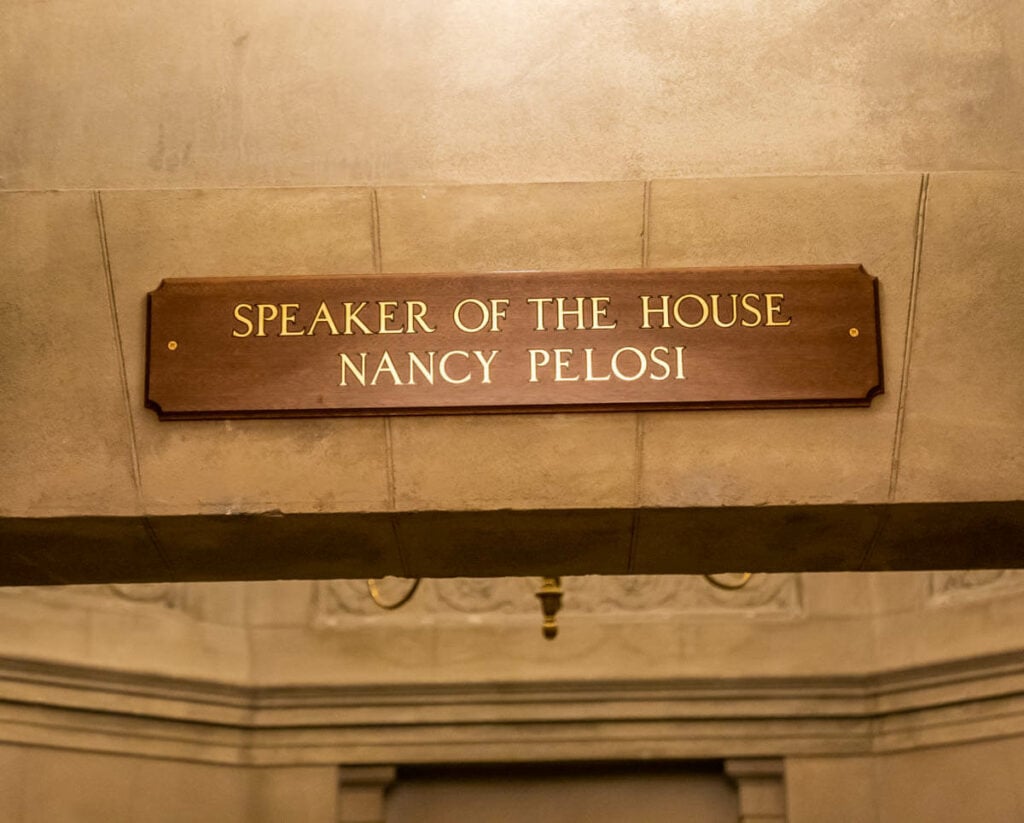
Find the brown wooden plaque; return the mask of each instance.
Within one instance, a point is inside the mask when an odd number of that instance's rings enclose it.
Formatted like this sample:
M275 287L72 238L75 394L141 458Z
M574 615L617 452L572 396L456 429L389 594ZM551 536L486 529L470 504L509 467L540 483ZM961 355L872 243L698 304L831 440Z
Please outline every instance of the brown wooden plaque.
M877 281L856 264L808 267L469 274L358 275L311 277L168 279L150 294L146 403L163 418L205 418L610 409L809 406L866 406L882 389Z

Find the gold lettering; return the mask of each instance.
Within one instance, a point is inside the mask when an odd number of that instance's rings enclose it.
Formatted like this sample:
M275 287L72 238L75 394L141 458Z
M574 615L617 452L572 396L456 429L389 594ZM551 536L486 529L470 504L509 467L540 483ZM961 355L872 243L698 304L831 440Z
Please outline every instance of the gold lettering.
M611 375L607 373L604 377L595 376L593 370L593 358L594 348L584 348L585 362L585 382L603 382L611 380Z
M481 381L482 384L491 384L490 367L495 357L499 354L499 350L492 350L489 357L485 358L481 351L474 350L473 353L481 364L483 369L483 377Z
M405 330L401 327L397 328L387 328L387 322L394 322L395 316L395 310L399 304L395 301L378 301L379 317L378 334L401 334Z
M599 322L601 318L607 319L608 304L610 301L610 297L591 297L591 302L593 318L593 323L591 328L600 330L613 329L617 328L617 321L612 321L611 325L603 325ZM600 305L602 300L605 305Z
M447 367L447 363L450 358L457 355L464 357L468 360L470 356L468 352L459 350L454 350L446 353L442 356L439 362L439 370L442 378L447 382L453 384L460 384L468 382L471 378L471 374L467 373L464 377L457 379L452 378L448 373Z
M534 383L538 382L537 371L538 367L545 366L550 363L551 356L547 350L539 349L529 349L531 376L529 382Z
M466 298L458 303L455 307L453 313L453 319L457 327L462 331L469 333L475 333L481 331L489 323L489 312L487 304L480 300L473 298ZM464 306L472 305L479 309L481 316L480 323L476 326L471 328L463 323L461 315Z
M410 367L408 385L416 385L414 371L414 367L419 370L421 374L427 381L430 385L434 385L434 363L436 351L429 351L425 353L429 356L428 366L424 365L419 356L412 352L409 353Z
M541 331L545 330L544 319L544 304L553 303L553 298L527 298L527 302L535 304L537 309L535 331Z
M660 381L667 379L671 373L671 368L668 362L658 356L659 351L668 355L669 349L664 346L657 346L651 349L650 357L652 362L663 369L663 373L659 376L652 372L650 376L651 380Z
M710 295L711 299L712 319L716 326L723 328L729 328L736 324L738 314L737 307L738 294L733 293L728 295L731 299L732 307L732 319L727 323L723 322L720 316L719 309L719 300L722 295L718 294L714 294Z
M677 367L676 380L686 380L683 368L683 352L686 348L686 346L675 346Z
M262 337L267 335L265 329L266 322L271 321L277 318L279 313L277 305L273 304L261 304L256 305L257 311L257 331L256 336Z
M774 322L773 316L781 313L781 305L773 305L773 298L778 298L781 302L784 298L784 294L780 293L770 293L764 295L765 299L766 315L767 315L765 325L768 326L787 326L791 324L791 316L782 322Z
M491 324L490 331L495 332L499 331L498 319L506 319L506 309L510 302L509 299L500 298L498 299L490 299L490 308Z
M627 382L631 382L636 380L643 376L647 368L647 360L644 354L640 350L633 347L623 347L614 352L611 359L611 368L614 375L619 379ZM629 352L635 355L638 360L638 369L634 375L630 376L623 374L619 367L619 358L624 352Z
M579 297L573 298L577 304L575 310L564 308L567 298L559 297L556 300L556 315L557 321L556 330L566 330L565 321L567 317L576 317L575 326L576 330L581 330L585 328L584 317L584 297Z
M399 386L403 385L389 352L384 351L372 378L370 386L376 386L381 374L385 372L390 375L394 385Z
M755 327L761 324L763 318L760 309L755 305L751 305L752 302L757 303L760 299L760 295L753 293L748 293L743 295L741 302L743 309L756 317L751 323L745 319L741 321L741 325L745 327Z
M555 382L574 382L580 379L578 375L573 377L564 376L564 371L570 367L568 359L573 354L573 349L567 348L557 348L553 350L555 357Z
M236 329L232 331L232 336L242 338L250 336L253 332L254 328L253 323L249 318L242 316L241 312L244 308L249 311L253 311L253 304L242 303L235 306L234 311L234 318L245 325L246 329L243 333Z
M314 335L316 327L319 323L326 323L330 330L330 334L335 336L339 334L333 318L325 302L321 302L314 318L306 332L307 335Z
M299 304L287 303L289 304L281 304L281 329L280 336L301 336L305 334L305 328L296 331L290 331L288 326L297 322L293 311L299 309ZM290 308L292 312L288 312Z
M650 318L651 314L656 313L661 314L662 320L660 328L665 329L670 328L669 315L669 305L668 307L669 296L665 295L660 296L661 308L651 309L650 304L651 296L643 295L640 297L643 302L643 322L640 328L645 329L651 329Z
M364 334L374 334L362 321L358 316L359 312L367 306L366 301L362 302L353 310L353 303L349 302L344 302L345 312L345 329L344 334L349 335L353 334L352 328L353 324L357 325Z
M686 328L697 328L703 325L707 321L709 314L709 307L706 301L698 295L694 294L687 294L677 298L673 306L673 315L677 323ZM684 320L681 315L681 307L683 300L691 299L695 301L700 305L702 314L699 320L695 323L689 323Z
M414 326L419 325L422 330L428 333L432 333L437 330L429 326L425 319L425 315L427 310L427 306L424 302L415 300L407 302L407 319L406 330L410 333L414 333L418 330Z
M341 379L339 385L343 387L347 386L346 368L351 371L356 380L365 387L366 363L367 352L360 352L361 363L358 367L349 357L347 353L339 353L341 364Z

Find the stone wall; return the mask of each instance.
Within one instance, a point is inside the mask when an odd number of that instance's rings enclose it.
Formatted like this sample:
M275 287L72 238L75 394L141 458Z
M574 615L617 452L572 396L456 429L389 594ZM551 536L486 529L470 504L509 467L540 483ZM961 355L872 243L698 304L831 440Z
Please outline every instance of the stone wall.
M1024 815L1024 590L1020 573L1024 434L1020 271L1024 256L1024 10L1019 2L634 3L264 0L242 4L11 2L0 5L0 576L0 584L94 582L98 586L0 589L0 818L16 823L90 821L348 821L377 819L427 801L444 820L446 797L487 797L468 766L546 762L704 775L723 808L750 823L1019 821ZM886 392L865 409L161 423L143 406L144 296L166 277L837 263L861 263L879 279ZM559 640L543 642L531 580L493 577L555 572L569 576ZM386 573L435 576L403 610L384 614L370 605L359 578ZM758 571L747 589L727 594L679 571ZM614 797L676 798L679 786L647 792L641 779ZM907 573L808 574L808 570L890 569ZM451 779L413 785L433 768ZM243 576L263 583L195 583Z

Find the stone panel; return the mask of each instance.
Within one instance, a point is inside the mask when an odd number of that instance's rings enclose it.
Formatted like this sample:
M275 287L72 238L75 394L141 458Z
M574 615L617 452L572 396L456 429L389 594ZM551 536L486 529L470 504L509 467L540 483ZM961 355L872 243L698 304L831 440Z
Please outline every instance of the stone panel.
M916 175L774 178L654 181L651 192L649 257L651 267L859 263L879 281L886 394L874 399L870 408L780 410L643 414L642 501L644 505L716 505L805 504L884 501L888 495L913 261L920 178Z
M396 503L400 510L452 509L617 508L632 506L635 494L636 453L635 444L636 423L634 414L569 414L396 419L391 422L395 469Z
M882 823L876 801L874 784L875 766L872 757L801 758L797 757L786 759L788 823ZM911 817L902 823L910 823Z
M994 823L1010 823L1021 819L1024 808L1024 750L1018 737L952 747L943 747L880 757L876 763L876 801L882 823L909 821L925 823L962 823L966 821L984 821Z
M128 513L136 510L129 429L94 202L91 193L48 193L0 194L0 421L0 514L50 516L81 513L96 514Z
M165 276L302 275L373 271L369 191L347 189L137 192L105 192L103 204L137 438L147 512L158 514L192 512L376 510L387 506L384 427L380 420L358 419L280 421L158 421L154 412L143 407L146 293L156 288Z
M394 6L366 0L306 0L300 12L284 0L215 5L194 0L98 6L73 0L45 3L7 2L0 12L0 75L8 80L0 91L0 175L10 187L231 186L387 182L634 179L655 176L1019 167L1024 160L1021 33L1024 26L1018 0L972 3L878 0L867 14L859 5L822 0L771 6L730 3L538 3L417 0Z
M382 189L379 194L382 258L385 271L406 272L454 271L552 270L636 267L641 261L643 185L637 182L616 183L461 186Z
M634 414L598 414L409 418L391 422L395 471L396 503L398 509L572 507L619 507L631 505L635 496L635 418ZM379 193L382 261L388 271L565 269L637 267L641 261L643 186L637 183L486 186L386 189Z
M1004 500L1024 498L1024 374L1017 365L1024 351L1024 292L1020 285L1024 262L1024 173L933 175L930 184L903 440L900 454L898 494L899 500Z

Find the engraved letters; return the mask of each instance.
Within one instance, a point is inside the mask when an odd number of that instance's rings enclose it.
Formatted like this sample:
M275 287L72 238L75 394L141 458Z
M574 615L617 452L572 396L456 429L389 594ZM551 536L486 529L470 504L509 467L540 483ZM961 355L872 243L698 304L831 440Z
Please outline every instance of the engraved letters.
M215 417L581 409L807 405L866 405L881 390L876 283L857 265L807 267L692 270L393 275L166 280L151 296L147 400L162 417Z

